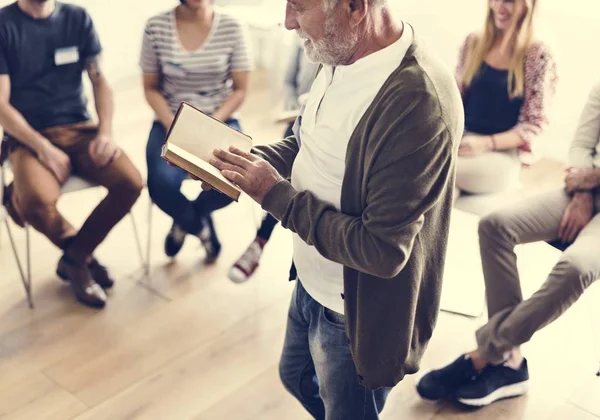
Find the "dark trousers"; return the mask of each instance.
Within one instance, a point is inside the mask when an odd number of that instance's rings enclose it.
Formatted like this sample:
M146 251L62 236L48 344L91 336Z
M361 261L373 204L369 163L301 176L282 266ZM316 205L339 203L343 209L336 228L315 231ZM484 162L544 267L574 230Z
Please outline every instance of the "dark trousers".
M269 240L274 229L278 222L278 220L274 218L271 214L267 213L267 214L263 220L259 229L256 236L267 241Z
M176 224L189 234L198 235L202 229L205 221L213 211L220 209L230 204L232 200L227 196L215 190L204 191L200 193L196 199L191 201L180 191L182 183L188 176L187 172L177 167L171 166L161 157L161 149L166 137L166 131L161 123L155 122L152 127L147 145L146 153L148 172L148 188L151 199L159 208L172 218ZM229 126L241 130L237 120L232 119L226 122Z

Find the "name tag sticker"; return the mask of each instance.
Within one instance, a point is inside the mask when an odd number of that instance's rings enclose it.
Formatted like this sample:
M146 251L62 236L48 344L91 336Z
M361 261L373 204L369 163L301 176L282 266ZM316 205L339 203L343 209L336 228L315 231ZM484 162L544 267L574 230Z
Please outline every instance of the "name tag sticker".
M55 66L59 66L76 63L79 61L79 52L76 46L68 47L57 49L55 52Z

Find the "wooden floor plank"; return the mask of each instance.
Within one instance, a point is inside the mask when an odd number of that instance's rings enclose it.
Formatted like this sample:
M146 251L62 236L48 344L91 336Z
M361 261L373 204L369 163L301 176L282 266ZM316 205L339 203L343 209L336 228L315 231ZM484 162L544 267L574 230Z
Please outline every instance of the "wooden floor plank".
M221 334L170 364L86 413L76 418L76 420L107 420L119 417L131 420L154 418L190 419L200 414L230 394L232 388L236 388L265 371L277 358L281 350L280 346L285 328L279 320L286 315L287 306L285 302L279 302L249 318L244 319L227 329Z
M600 418L582 409L571 404L563 404L554 412L548 420L596 420Z
M238 388L225 397L208 408L200 414L191 419L196 420L253 420L257 419L268 420L284 419L289 420L307 420L311 418L297 401L289 394L285 390L281 384L278 374L278 364L272 364L267 370L247 382L239 384Z
M33 374L26 379L16 383L0 392L0 419L5 420L62 420L69 419L78 414L84 412L87 408L83 403L42 374Z

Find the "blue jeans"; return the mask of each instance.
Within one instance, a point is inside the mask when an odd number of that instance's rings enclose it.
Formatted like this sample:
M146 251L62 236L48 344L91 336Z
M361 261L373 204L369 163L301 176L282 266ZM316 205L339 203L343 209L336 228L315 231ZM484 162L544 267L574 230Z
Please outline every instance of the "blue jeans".
M172 218L176 224L189 234L197 235L201 230L212 211L225 207L233 201L229 197L214 190L201 192L196 200L190 201L180 190L182 183L188 176L187 172L179 168L169 165L161 156L161 149L166 137L166 130L160 122L154 122L150 134L146 150L146 155L148 171L148 188L151 199L159 208ZM240 129L238 121L230 118L226 123L233 128Z
M285 387L305 408L316 420L379 420L379 413L383 410L386 398L392 388L381 388L374 391L366 388L360 384L345 332L344 316L328 309L318 303L306 291L298 280L290 304L287 328L283 352L279 367L280 377Z

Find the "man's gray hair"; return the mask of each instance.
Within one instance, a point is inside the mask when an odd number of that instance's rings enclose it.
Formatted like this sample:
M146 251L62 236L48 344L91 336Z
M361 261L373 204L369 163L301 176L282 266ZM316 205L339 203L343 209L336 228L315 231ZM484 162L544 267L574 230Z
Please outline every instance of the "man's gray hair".
M325 6L325 10L329 11L333 9L334 9L338 2L338 0L323 0L324 6ZM380 7L386 4L388 0L367 0L370 5L376 7Z

